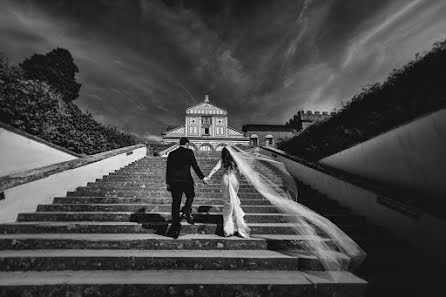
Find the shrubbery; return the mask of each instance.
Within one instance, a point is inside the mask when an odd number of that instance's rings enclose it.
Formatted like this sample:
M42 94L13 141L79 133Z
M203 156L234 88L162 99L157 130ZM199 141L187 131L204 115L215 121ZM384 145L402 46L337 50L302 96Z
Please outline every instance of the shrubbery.
M33 80L20 66L11 66L4 57L0 57L0 118L3 123L22 130L77 153L86 154L93 154L135 144L138 139L133 135L122 132L113 127L105 126L95 121L91 114L84 114L71 100L75 97L72 91L69 99L66 98L67 94L60 94L55 87L43 79L39 80L34 76Z
M446 107L446 40L434 45L433 49L425 55L417 55L415 60L400 69L394 70L383 83L376 83L364 89L357 95L339 112L327 120L314 124L295 137L279 144L279 148L291 154L311 160L318 160L378 135L425 114Z
M70 102L78 98L81 85L76 81L75 76L79 71L69 51L61 48L54 49L45 55L39 54L35 54L31 57L23 61L19 66L23 69L24 77L26 79L43 81L47 83L53 91L61 95L63 100L67 102Z

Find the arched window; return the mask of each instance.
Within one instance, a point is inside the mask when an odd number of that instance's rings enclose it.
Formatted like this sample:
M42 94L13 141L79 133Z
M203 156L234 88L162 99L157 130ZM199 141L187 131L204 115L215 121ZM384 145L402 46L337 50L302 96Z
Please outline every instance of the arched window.
M258 136L256 134L252 134L250 137L250 142L251 146L258 146Z
M211 145L207 144L204 144L200 146L200 151L206 151L208 152L213 151L213 147Z
M267 135L265 138L265 142L266 146L274 146L274 139L272 135Z

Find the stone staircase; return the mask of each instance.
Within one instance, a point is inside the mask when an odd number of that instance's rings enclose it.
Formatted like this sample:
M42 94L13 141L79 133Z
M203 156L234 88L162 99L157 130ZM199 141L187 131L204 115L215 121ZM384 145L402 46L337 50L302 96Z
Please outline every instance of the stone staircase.
M222 237L222 203L219 190L222 172L217 173L207 187L197 181L193 212L196 223L192 226L183 221L181 235L177 240L164 236L170 222L171 196L165 189L165 158L147 157L68 194L64 197L55 197L53 203L48 205L39 205L36 212L19 214L17 222L0 225L0 296L246 296L365 296L366 282L348 272L325 272L315 257L302 251L307 239L294 234L285 214L280 213L265 200L245 179L241 178L239 195L246 215L245 219L252 230L252 238ZM360 236L365 222L334 203L314 197L301 195L300 202L318 210L348 233ZM197 159L203 172L207 174L217 162L220 154L196 153ZM281 180L269 171L272 178L281 186ZM336 276L337 283L329 276Z

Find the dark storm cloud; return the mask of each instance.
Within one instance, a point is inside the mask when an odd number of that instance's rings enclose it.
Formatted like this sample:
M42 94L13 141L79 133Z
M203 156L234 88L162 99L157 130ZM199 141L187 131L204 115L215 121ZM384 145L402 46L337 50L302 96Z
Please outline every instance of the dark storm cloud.
M365 85L384 78L388 72L408 61L415 53L429 48L433 42L442 38L446 28L446 2L439 0L381 0L367 1L345 0L279 0L275 1L197 0L145 0L135 1L113 0L73 1L52 0L24 2L1 0L0 27L1 50L16 63L36 52L44 53L58 46L70 49L80 70L79 79L83 85L77 104L92 113L99 120L145 136L156 137L169 124L181 124L185 108L202 100L204 94L209 93L213 102L228 109L230 113L230 124L238 128L246 122L271 123L283 123L300 108L329 110L340 106L340 100L348 99Z

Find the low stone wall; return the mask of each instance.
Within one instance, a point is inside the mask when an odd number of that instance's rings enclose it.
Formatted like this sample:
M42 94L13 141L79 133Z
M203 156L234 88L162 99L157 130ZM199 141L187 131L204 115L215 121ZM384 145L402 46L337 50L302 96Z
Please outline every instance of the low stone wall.
M4 124L0 122L0 146L1 150L0 157L0 176L5 176L11 174L62 162L76 159L81 156L66 149L48 142L36 136L27 133Z
M370 179L389 186L410 191L417 194L415 198L421 200L420 203L430 203L446 207L446 185L445 181L446 171L446 108L423 117L340 152L322 159L319 163Z
M30 170L0 178L0 190L4 196L0 203L0 223L15 221L18 213L29 212L35 211L38 204L42 204L51 203L54 197L59 196L65 196L67 191L72 191L80 186L84 186L89 182L93 182L97 179L144 157L148 154L146 145L136 145L73 160L56 164L37 169Z
M352 209L355 214L361 215L374 224L385 227L388 230L396 237L410 243L421 251L446 263L446 256L444 252L446 248L446 220L441 219L407 205L402 204L379 192L371 189L372 185L367 185L367 183L359 180L350 181L348 176L337 176L317 164L304 161L288 155L282 151L277 149L262 147L261 153L284 163L287 169L293 177L316 189L330 198L338 201L341 205Z

